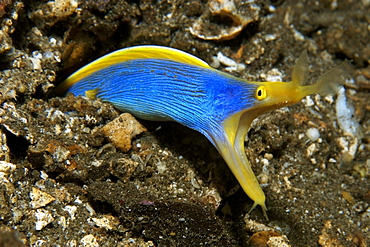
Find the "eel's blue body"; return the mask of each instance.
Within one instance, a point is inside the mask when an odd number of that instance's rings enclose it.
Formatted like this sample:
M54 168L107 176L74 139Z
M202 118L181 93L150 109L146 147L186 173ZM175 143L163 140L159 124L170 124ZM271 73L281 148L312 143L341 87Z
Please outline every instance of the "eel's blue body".
M254 96L256 86L252 84L247 84L243 81L224 73L217 73L213 70L168 60L148 59L142 60L138 59L111 66L96 72L80 80L68 90L75 95L85 95L86 89L96 89L95 97L112 104L119 110L131 113L139 118L158 121L175 121L202 133L215 145L212 135L223 136L222 132L217 125L222 122L229 116L253 106L256 100Z

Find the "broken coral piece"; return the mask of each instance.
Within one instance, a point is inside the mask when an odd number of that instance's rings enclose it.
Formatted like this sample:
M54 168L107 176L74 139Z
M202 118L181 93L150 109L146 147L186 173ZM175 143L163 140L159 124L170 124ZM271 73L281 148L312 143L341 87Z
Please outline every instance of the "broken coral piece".
M235 38L246 26L248 24L259 19L259 13L260 7L254 3L249 1L246 2L237 0L238 1L230 0L208 0L208 7L201 17L199 17L190 29L191 34L201 39L208 40L229 40Z
M134 137L148 130L138 122L131 114L127 113L123 113L117 118L112 121L101 128L102 133L106 136L106 138L122 151L126 152L131 149L132 145L131 142L133 137Z

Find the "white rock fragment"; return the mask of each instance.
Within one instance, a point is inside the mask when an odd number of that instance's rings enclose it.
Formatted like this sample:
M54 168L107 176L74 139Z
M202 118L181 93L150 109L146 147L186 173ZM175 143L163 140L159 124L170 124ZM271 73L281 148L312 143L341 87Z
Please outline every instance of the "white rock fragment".
M58 224L63 228L61 229L66 229L67 227L67 221L65 217L63 216L61 216L58 221Z
M40 178L43 178L41 179L46 180L48 177L47 173L44 171L40 171Z
M261 161L264 166L267 165L269 165L269 160L265 158L262 158Z
M311 145L307 147L306 152L306 156L309 157L310 157L318 150L316 145L317 144L313 143Z
M276 8L272 5L271 4L268 8L269 12L273 13L274 12L276 11Z
M320 135L319 130L316 128L309 128L306 132L306 136L313 142L317 141L319 139Z
M119 220L115 217L111 215L105 215L101 218L91 218L92 221L96 226L106 228L107 230L111 230L116 228L119 224Z
M301 42L305 41L305 36L293 27L292 29L293 33L293 36L296 41L301 41Z
M272 160L273 158L273 154L269 153L265 153L264 156L264 158L268 160Z
M217 58L223 65L231 67L236 67L237 65L237 63L235 61L228 57L222 54L222 52L218 52L217 54Z
M10 194L14 193L15 189L13 183L10 181L9 180L7 174L3 172L0 172L0 185L5 187L6 189L6 193Z
M209 65L213 68L219 68L220 66L220 62L217 57L218 56L212 56L212 60Z
M334 102L334 96L332 95L326 95L324 98L326 102L330 103L328 104L333 104Z
M77 206L69 205L66 206L62 209L70 214L71 220L74 220L75 218L75 214L77 210Z
M305 105L306 107L310 107L315 105L315 103L311 96L306 96L302 101Z
M41 60L37 58L29 57L31 58L29 58L32 63L32 66L33 70L41 70L42 68L41 64Z
M231 72L237 71L238 72L245 70L245 65L241 63L238 63L230 58L224 55L220 52L218 52L217 57L217 58L221 64L222 64L228 67L225 68L226 71Z
M277 39L277 35L275 34L266 34L264 37L265 41L267 42L272 41Z
M55 200L55 198L49 194L33 187L31 192L30 193L30 197L31 201L30 204L31 208L37 209L38 208L43 207L51 202Z
M282 73L276 68L275 68L271 69L271 70L267 72L267 75L266 80L268 81L277 82L281 82L283 79L283 75L284 77L283 73Z
M89 212L90 216L97 214L96 213L92 206L88 203L84 203L83 205L84 205L88 212Z
M14 223L18 223L22 218L24 215L22 211L22 210L19 209L15 207L15 208L12 209L12 214Z
M40 230L42 230L45 226L54 221L54 219L52 216L51 212L47 210L43 209L37 209L35 214L36 220L35 225L35 229L39 231Z
M167 170L167 166L166 166L165 162L158 161L156 164L156 167L158 174L162 174Z
M91 234L84 236L80 241L81 245L85 247L98 247L100 246L95 237Z
M280 82L283 81L284 74L276 68L274 68L265 73L261 73L260 78L265 81L278 82L276 81Z
M3 161L0 161L0 172L3 172L7 174L7 173L11 173L15 171L16 167L16 165L14 164Z

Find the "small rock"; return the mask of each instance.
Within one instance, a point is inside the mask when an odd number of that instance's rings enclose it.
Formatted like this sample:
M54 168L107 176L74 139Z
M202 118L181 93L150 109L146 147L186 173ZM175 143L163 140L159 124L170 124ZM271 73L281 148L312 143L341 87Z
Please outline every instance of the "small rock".
M54 217L53 219L51 212L47 210L43 209L37 209L35 215L37 221L35 223L35 229L39 231L40 230L41 230L47 225L53 221L54 221Z
M263 231L253 234L252 236L248 241L248 246L255 247L279 247L277 246L284 247L289 247L290 245L288 240L285 235L281 235L273 231Z
M11 173L16 169L16 165L14 164L3 161L0 161L0 172L9 173L9 172Z
M217 57L217 58L219 61L221 63L226 66L227 66L225 69L226 71L231 72L237 71L240 72L244 70L245 70L245 65L242 63L238 63L230 58L222 54L222 52L218 52Z
M318 129L316 128L309 128L306 132L306 136L313 142L314 142L319 139L320 135L320 133Z
M281 82L285 76L285 74L278 69L277 68L273 68L270 70L266 72L268 73L261 73L260 78L266 81L272 81Z
M290 247L289 241L285 235L281 235L281 236L270 237L267 243L268 246L271 247Z
M33 187L31 192L30 193L30 200L31 198L30 206L35 209L42 207L46 205L55 200L55 198L49 194Z
M317 150L318 152L318 149L315 143L312 143L311 145L307 147L306 151L306 155L307 157L311 157Z
M105 215L101 218L91 218L91 219L94 223L96 226L105 228L108 230L116 229L119 224L119 220L115 217L111 215Z
M83 245L81 246L92 247L96 247L100 246L95 237L91 234L84 236L80 241L80 243Z
M72 206L68 205L64 207L63 210L69 213L69 214L71 218L71 220L74 220L75 218L75 214L77 210L77 206Z
M0 130L0 160L4 160L2 162L11 160L10 159L10 151L8 146L7 145L7 139L5 134Z
M126 152L131 149L132 145L131 142L133 137L145 131L147 131L145 127L140 124L131 114L127 113L123 113L117 118L111 122L105 125L101 130L108 140L114 144L118 148L122 151Z

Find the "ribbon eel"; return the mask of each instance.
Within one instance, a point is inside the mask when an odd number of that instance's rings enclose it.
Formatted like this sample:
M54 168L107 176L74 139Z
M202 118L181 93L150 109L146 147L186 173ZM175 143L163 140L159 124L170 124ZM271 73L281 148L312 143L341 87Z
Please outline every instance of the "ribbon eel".
M172 48L157 46L136 46L115 51L96 60L80 69L69 77L56 89L60 92L70 91L75 95L83 95L93 99L98 98L106 102L110 102L119 110L130 113L139 118L156 121L175 121L183 125L200 132L215 146L237 179L244 191L254 202L249 214L257 205L261 206L264 214L267 219L265 196L252 170L251 165L245 154L244 145L245 136L253 120L265 112L297 103L304 97L308 95L318 93L322 95L336 93L342 86L344 82L341 70L341 65L324 74L314 85L306 85L308 74L308 65L307 52L303 52L297 61L292 73L292 82L256 82L243 80L212 68L205 62L185 52Z

